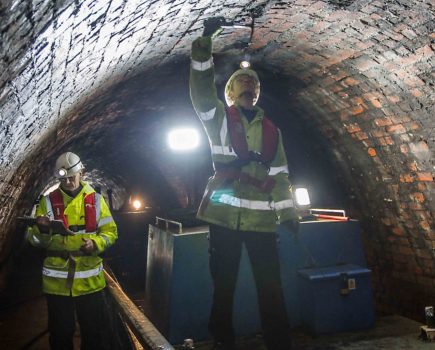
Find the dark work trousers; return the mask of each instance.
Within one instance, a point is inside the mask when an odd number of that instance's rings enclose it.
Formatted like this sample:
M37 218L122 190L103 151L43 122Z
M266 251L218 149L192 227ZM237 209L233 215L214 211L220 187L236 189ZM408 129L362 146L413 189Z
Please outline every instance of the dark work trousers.
M210 269L214 285L213 302L209 323L209 329L215 340L224 344L233 344L235 339L233 324L233 302L243 242L246 246L256 285L263 333L266 344L269 350L287 350L291 349L290 329L283 296L280 271L280 267L275 233L267 232L257 232L235 231L217 225L210 225Z
M75 313L80 327L81 346L81 350L102 349L109 349L110 335L110 323L106 306L104 290L81 296L62 296L46 294L48 309L48 324L50 348L53 350L73 350L73 337L75 330Z

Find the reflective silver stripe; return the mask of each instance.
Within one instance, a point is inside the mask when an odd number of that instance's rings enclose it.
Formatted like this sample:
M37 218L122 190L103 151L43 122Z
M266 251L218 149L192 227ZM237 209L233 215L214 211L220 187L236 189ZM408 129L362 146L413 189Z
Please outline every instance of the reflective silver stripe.
M220 154L224 155L235 156L236 157L237 155L233 149L229 149L231 148L229 146L225 146L213 145L212 148L212 153L215 154Z
M47 215L50 220L54 220L54 214L51 202L48 195L44 197L46 204Z
M210 69L213 65L213 57L211 57L211 58L204 62L197 61L193 60L191 60L191 65L192 69L199 71L204 71Z
M290 208L294 207L294 203L292 199L289 199L278 202L275 202L274 205L275 210L280 210L288 208Z
M100 218L101 212L101 194L97 193L95 193L95 200L96 218L96 222L98 222Z
M79 230L73 233L76 234L97 234L97 232L93 231L95 232L86 232L85 228L84 230Z
M223 119L221 128L220 133L221 146L226 145L226 140L228 129L227 117L225 113L225 115Z
M105 217L101 219L100 220L98 223L98 227L100 227L105 225L109 223L114 221L112 216L108 216L110 217Z
M103 269L103 265L101 263L98 267L90 270L80 271L75 272L74 277L74 279L79 279L88 278L100 274ZM51 269L49 269L45 267L43 267L43 271L42 272L44 276L57 278L61 278L66 279L68 275L68 271L62 271Z
M253 209L258 210L274 210L273 206L273 202L264 201L250 200L236 197L226 194L224 194L219 197L218 202L241 208Z
M280 173L284 173L289 174L288 165L284 165L286 166L274 167L270 167L269 174L270 175L272 176L277 174Z
M197 112L201 119L205 121L212 119L215 115L216 109L216 107L206 112Z

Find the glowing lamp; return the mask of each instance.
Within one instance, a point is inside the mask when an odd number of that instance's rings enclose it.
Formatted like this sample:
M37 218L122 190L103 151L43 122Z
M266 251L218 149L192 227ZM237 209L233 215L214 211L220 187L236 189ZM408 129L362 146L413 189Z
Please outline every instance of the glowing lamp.
M195 148L199 145L199 134L197 130L193 129L189 129L178 129L170 131L168 135L168 143L171 149L178 151L184 151L191 150Z
M140 200L136 199L132 201L132 206L135 210L139 210L142 206L142 202Z

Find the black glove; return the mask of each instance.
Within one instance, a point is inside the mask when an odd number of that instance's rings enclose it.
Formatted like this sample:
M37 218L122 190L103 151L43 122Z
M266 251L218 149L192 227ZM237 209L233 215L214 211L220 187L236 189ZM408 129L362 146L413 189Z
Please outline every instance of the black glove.
M202 36L208 36L212 38L217 37L215 36L219 35L222 30L222 26L227 24L227 22L224 17L211 17L204 20L204 28Z

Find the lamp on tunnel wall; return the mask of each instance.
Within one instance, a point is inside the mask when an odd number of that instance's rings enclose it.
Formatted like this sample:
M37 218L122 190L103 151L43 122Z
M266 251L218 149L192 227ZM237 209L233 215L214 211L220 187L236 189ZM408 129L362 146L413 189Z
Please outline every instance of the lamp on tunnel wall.
M143 209L144 209L144 203L143 199L138 196L130 196L129 201L129 205L131 210L135 212L137 212Z

